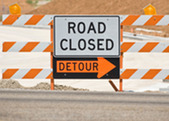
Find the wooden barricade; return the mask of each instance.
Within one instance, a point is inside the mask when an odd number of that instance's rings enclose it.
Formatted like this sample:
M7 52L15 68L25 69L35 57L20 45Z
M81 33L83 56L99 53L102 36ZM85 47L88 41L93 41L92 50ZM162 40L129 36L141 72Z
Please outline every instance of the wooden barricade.
M169 43L163 42L123 42L123 26L128 25L137 25L141 26L145 25L168 26L169 24L169 15L118 15L120 16L121 26L121 46L120 67L121 65L120 74L120 82L119 91L123 91L123 79L169 79L169 69L123 69L123 53L126 52L152 53L154 52L163 53L168 53L169 51ZM2 24L5 25L21 26L26 25L50 25L51 27L51 42L15 42L17 41L5 42L3 44L3 52L50 52L51 54L51 69L3 69L3 79L10 79L8 78L15 79L51 79L51 90L55 89L54 88L54 80L52 75L53 71L53 63L52 65L53 59L53 19L54 15L3 15L3 20Z

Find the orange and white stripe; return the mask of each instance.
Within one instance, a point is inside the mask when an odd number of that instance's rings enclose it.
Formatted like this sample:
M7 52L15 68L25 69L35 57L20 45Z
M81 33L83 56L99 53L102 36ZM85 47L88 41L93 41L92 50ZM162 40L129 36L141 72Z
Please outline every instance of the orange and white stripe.
M122 42L121 45L121 52L161 52L168 53L169 51L169 43L165 42Z
M3 69L2 71L3 75L2 79L49 79L53 78L52 75L52 69ZM169 69L121 69L120 72L120 79L169 79Z
M52 69L3 69L2 71L3 75L2 78L5 79L50 79L54 78L52 76Z
M3 15L3 25L50 25L55 15L11 15L5 14L7 15ZM169 25L169 15L119 15L120 17L121 25Z
M4 42L3 45L3 52L49 52L53 51L52 43L50 42Z
M3 45L3 52L53 52L53 44L50 42L4 42ZM168 53L169 51L169 43L165 42L121 42L121 52L161 52Z
M120 15L121 21L121 25L169 25L169 15Z
M50 25L51 21L52 23L53 17L55 15L3 15L3 20L2 24L5 25L17 25L15 26L20 25Z
M169 79L169 69L121 69L120 72L121 73L120 76L121 79Z

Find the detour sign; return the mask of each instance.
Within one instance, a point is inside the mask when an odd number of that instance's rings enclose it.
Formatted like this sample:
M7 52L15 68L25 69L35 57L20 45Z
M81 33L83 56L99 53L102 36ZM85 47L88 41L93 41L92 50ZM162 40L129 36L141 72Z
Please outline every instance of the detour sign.
M58 79L62 79L65 78L65 79L69 78L76 79L74 78L81 79L113 79L111 78L118 79L119 77L119 58L105 58L101 57L93 58L55 58L54 56L53 70L54 78Z
M96 61L66 61L68 60L62 61L57 61L57 72L60 73L97 73L97 78L100 78L116 67L116 66L108 61L102 57L98 57L98 60Z

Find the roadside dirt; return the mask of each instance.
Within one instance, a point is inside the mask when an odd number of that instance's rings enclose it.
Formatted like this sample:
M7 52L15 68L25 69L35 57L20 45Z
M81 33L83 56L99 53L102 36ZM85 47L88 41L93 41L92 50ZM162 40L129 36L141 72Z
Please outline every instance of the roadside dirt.
M169 14L169 0L124 0L126 1L122 0L51 0L53 1L40 7L28 13L31 14L69 14L67 15L74 14L84 14L88 15L95 14L99 14L103 15L107 14L115 15L115 14L119 15L130 14L135 14L144 15L144 13L143 8L149 4L152 4L156 9L158 15L165 15ZM140 29L141 28L146 28L146 29L162 31L161 35L155 32L153 33L145 32L137 32L137 34L146 34L158 36L168 37L169 35L169 27L167 26L139 26ZM124 31L126 31L131 32L131 31L135 32L135 29L138 28L138 26L124 26Z
M151 3L156 8L157 14L169 14L169 1L167 0L159 0L161 1L153 0L130 0L89 0L51 0L53 1L40 7L30 12L30 13L39 14L144 14L143 8L147 5Z
M0 88L4 88L17 89L31 89L35 90L33 89L38 90L50 90L50 85L47 83L43 83L45 82L40 83L33 87L25 87L21 85L20 84L18 81L10 79L8 80L3 79L1 80L0 81ZM74 88L70 86L56 85L54 85L54 89L57 90L62 90L77 91L75 90L80 91L90 91L87 89Z

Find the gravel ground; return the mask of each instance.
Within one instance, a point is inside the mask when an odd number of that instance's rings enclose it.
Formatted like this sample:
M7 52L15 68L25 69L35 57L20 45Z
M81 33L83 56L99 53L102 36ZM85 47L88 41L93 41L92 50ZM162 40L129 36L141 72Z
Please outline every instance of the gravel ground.
M0 81L0 88L4 88L17 89L31 89L35 90L33 89L38 90L50 90L50 84L42 82L43 83L40 83L33 87L25 87L21 85L20 84L18 81L9 79L10 80L3 79L1 80ZM81 91L90 91L87 89L74 88L70 86L58 85L54 85L54 89L57 90L71 90L78 91L76 90Z

